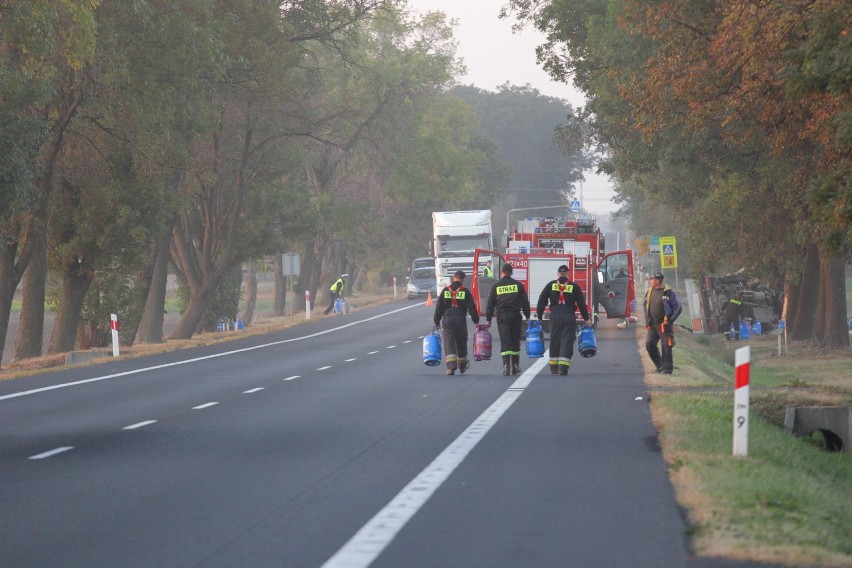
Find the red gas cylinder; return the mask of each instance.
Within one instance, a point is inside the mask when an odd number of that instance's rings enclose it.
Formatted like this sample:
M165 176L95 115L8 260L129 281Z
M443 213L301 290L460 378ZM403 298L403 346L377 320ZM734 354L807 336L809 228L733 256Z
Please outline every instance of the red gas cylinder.
M492 337L485 325L476 325L477 330L474 335L473 344L473 357L475 361L490 360L492 349Z

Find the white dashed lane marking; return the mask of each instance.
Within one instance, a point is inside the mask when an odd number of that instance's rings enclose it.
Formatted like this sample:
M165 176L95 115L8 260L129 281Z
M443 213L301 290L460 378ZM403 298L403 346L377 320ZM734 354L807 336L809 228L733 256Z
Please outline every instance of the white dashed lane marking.
M122 429L127 430L132 430L146 426L158 422L155 420L146 420L148 421L144 421L123 427L125 428Z
M298 375L294 375L296 376L291 376L284 379L283 380L285 381L289 381L294 380L301 377Z
M30 460L39 460L51 457L58 454L74 449L73 447L60 447L55 449L35 455L29 457Z
M245 391L244 390L244 394L251 394L265 389L262 387L257 387L259 388L255 388Z
M333 366L328 365L315 369L318 371L326 370L331 368Z
M377 351L372 351L367 353L369 355L376 354L379 352Z
M210 402L191 408L194 410L204 409L218 404L218 402Z
M357 360L357 358L349 358L351 359L346 359L345 362L352 362Z

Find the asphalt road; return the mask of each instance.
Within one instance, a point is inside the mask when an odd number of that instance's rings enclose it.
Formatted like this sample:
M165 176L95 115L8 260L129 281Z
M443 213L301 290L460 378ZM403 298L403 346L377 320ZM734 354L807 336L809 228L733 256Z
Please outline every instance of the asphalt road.
M650 417L634 336L605 321L598 328L599 354L587 360L576 355L568 377L550 376L541 360L522 357L523 375L501 377L499 356L474 364L468 373L450 377L422 363L422 336L431 330L431 307L404 301L337 316L321 317L288 330L223 344L0 382L0 567L307 567L332 566L419 567L719 567L744 565L690 557L683 515L675 501Z

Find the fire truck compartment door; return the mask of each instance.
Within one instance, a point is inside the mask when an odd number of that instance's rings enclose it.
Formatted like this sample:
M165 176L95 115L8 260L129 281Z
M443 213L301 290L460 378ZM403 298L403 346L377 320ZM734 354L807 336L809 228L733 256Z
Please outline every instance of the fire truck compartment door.
M633 284L632 251L627 250L614 252L606 255L598 268L597 279L597 299L607 313L607 319L618 318L624 318L630 315L630 303L633 298Z

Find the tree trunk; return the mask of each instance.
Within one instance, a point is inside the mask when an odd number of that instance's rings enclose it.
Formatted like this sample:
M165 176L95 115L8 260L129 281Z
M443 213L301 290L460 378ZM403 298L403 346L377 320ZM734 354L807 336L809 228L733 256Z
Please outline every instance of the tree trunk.
M38 229L33 229L28 236L32 240L32 255L23 277L22 303L18 336L16 340L16 350L15 361L41 356L43 349L45 303L47 268L45 235L43 231Z
M244 312L241 318L246 326L250 325L253 320L257 299L257 291L258 289L256 267L254 262L250 260L245 278L246 286L246 304Z
M793 283L792 279L789 275L785 278L784 289L784 300L785 304L782 311L782 319L784 319L788 328L794 328L796 325L795 317L797 309L797 305L800 292L800 288L797 283Z
M279 317L285 315L286 298L287 288L287 277L283 276L282 258L281 254L277 254L273 260L274 282L274 305L273 312L274 316Z
M15 292L18 283L18 279L15 264L15 260L17 249L17 240L7 240L4 236L0 235L4 242L0 242L0 362L2 362L6 337L8 332L8 327L11 317L11 310Z
M825 347L826 297L826 268L825 263L826 259L820 253L819 270L819 281L817 291L817 302L814 319L814 329L813 338L819 347Z
M822 253L821 258L821 264L824 269L824 278L822 284L824 289L825 303L824 326L823 335L825 347L834 349L849 348L849 335L846 325L847 306L844 257L840 254L830 254Z
M292 299L292 304L294 308L304 311L306 307L305 303L304 292L307 291L311 293L311 303L314 308L320 305L319 300L316 295L316 291L312 285L313 275L313 266L315 262L314 240L310 239L305 244L305 253L301 262L300 273L296 286L296 290Z
M190 339L202 321L206 311L214 292L214 286L209 285L200 288L190 289L190 298L188 304L177 325L174 331L169 335L168 339Z
M817 294L819 286L819 254L816 245L810 243L806 250L803 262L803 267L799 289L799 295L795 317L796 327L789 330L791 339L798 340L805 340L813 337L815 316L818 298Z
M76 332L86 294L93 280L93 275L87 271L77 270L67 270L63 276L61 296L57 313L48 348L48 354L54 354L72 351L75 346Z
M171 234L170 230L158 238L155 245L156 249L155 259L152 267L150 284L137 336L139 341L145 343L157 343L162 342L168 274L169 249L171 241Z

